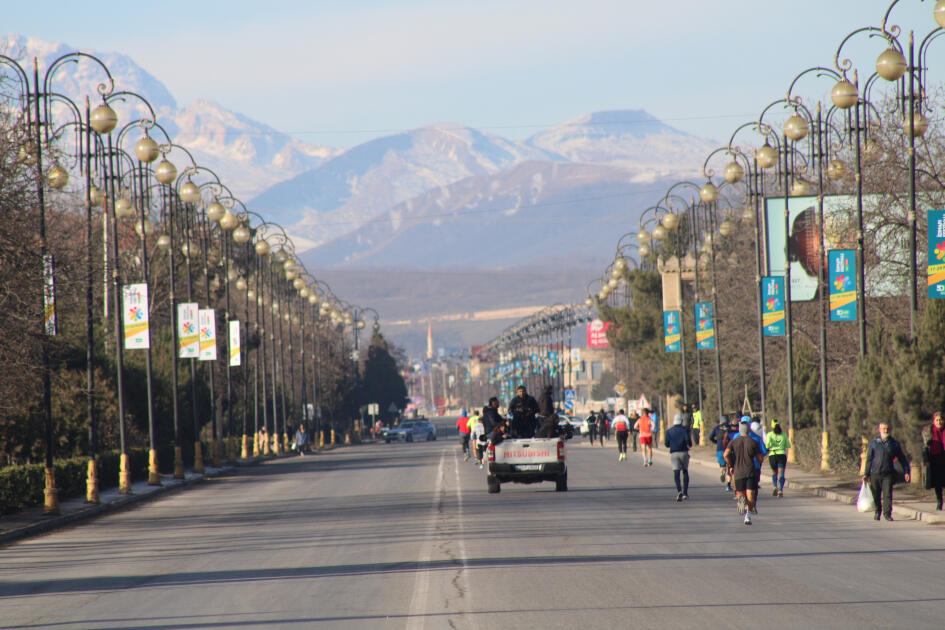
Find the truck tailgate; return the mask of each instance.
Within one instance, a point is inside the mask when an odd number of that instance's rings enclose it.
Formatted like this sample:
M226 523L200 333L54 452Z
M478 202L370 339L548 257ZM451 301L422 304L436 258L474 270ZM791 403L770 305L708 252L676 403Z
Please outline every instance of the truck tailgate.
M496 463L517 464L534 464L546 462L556 462L558 455L557 445L559 440L555 438L534 438L530 439L517 439L505 440L495 447L495 459Z

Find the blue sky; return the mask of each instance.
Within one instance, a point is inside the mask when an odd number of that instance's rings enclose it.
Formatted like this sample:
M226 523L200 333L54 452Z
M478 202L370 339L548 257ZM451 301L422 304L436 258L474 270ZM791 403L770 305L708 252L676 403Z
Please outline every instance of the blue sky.
M163 82L182 105L204 97L314 144L347 147L381 135L436 122L454 122L517 139L587 112L612 109L644 109L681 130L724 142L735 127L756 117L764 105L783 96L792 78L806 67L831 64L841 39L859 27L879 24L889 4L887 0L795 0L791 2L760 2L756 0L681 0L662 2L632 0L454 1L406 0L223 2L165 0L159 3L113 3L100 12L85 3L58 2L5 3L2 30L64 43L79 49L125 53ZM936 26L931 16L935 0L902 0L893 9L890 22L915 31L919 39ZM848 48L856 66L868 75L883 43L858 36ZM945 59L945 45L938 41L931 46L932 79L942 81L934 59ZM812 80L805 92L813 99L825 97L830 85Z

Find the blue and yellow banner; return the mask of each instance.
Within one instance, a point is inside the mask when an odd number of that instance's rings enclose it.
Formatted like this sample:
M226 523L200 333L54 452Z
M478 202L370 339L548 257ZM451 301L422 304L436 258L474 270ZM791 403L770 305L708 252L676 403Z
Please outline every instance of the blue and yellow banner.
M928 298L945 299L945 210L928 210L928 217Z
M681 352L681 323L679 311L663 311L664 335L664 346L665 352Z
M857 321L857 300L855 250L850 249L828 250L828 288L830 316L830 321L839 322Z
M715 338L713 308L712 302L701 302L695 304L696 339L697 343L697 349L715 349Z
M784 336L786 332L785 319L785 300L784 277L767 276L762 278L762 320L764 336Z

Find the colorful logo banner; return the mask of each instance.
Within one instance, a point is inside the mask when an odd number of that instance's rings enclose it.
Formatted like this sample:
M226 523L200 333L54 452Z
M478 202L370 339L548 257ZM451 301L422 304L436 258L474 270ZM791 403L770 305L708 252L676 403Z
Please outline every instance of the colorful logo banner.
M57 325L55 303L55 284L54 259L51 254L46 254L43 259L44 273L44 327L46 336L55 336L57 333Z
M663 311L664 337L664 348L665 352L681 352L681 324L679 311Z
M945 299L945 210L928 210L928 217L928 290L927 294L928 298Z
M783 277L767 276L762 279L762 320L764 336L784 336L786 332L785 321L785 294Z
M830 321L841 322L857 321L857 297L855 269L855 249L828 250L828 272Z
M147 284L139 283L122 286L122 302L125 345L125 349L149 349L149 313Z
M198 312L198 322L200 342L200 347L199 360L217 360L216 334L215 325L215 313L214 309L200 309Z
M715 336L714 325L713 306L711 302L701 302L695 304L695 313L696 331L697 349L715 349Z
M189 358L194 359L199 357L198 311L198 303L180 303L178 306L178 317L177 322L178 330L179 358Z
M587 348L606 348L611 347L607 338L607 330L614 324L611 322L604 322L599 319L593 319L587 326Z
M233 320L229 322L229 366L241 366L241 350L240 327L240 322L237 320Z

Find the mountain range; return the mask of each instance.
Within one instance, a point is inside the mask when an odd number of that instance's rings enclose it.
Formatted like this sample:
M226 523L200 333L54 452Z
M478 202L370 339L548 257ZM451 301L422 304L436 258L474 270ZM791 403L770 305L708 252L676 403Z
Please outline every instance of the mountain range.
M143 96L153 109L161 129L151 132L160 143L169 140L191 152L196 162L216 172L238 198L248 199L280 181L317 166L340 151L336 149L308 144L240 114L231 111L212 101L200 99L182 108L163 83L124 55L111 52L85 51L102 61L112 76L115 92L129 92ZM94 108L98 99L97 85L108 85L107 76L100 66L88 58L76 63L62 63L53 76L53 89L81 104L88 94ZM65 44L53 43L21 35L0 35L0 53L17 60L24 69L32 69L32 58L37 58L41 77L55 60L78 49ZM119 96L114 104L121 125L139 118L152 118L148 107L132 95ZM186 166L186 160L175 157L179 170ZM7 69L0 65L0 73Z
M519 141L456 124L439 123L376 138L345 150L309 144L203 98L181 107L165 84L123 54L93 52L110 70L116 89L147 97L161 128L150 133L186 148L198 164L210 168L255 212L286 227L304 264L320 277L332 277L336 295L353 295L368 305L380 298L389 310L421 319L426 312L442 315L458 302L533 306L552 301L581 301L585 291L576 278L594 278L612 258L620 235L638 230L639 216L662 196L669 184L684 178L698 179L702 160L716 144L677 130L641 109L587 113ZM53 84L56 90L78 101L88 94L97 99L96 85L107 82L101 67L85 59L60 66ZM57 58L76 49L20 35L0 36L0 53L22 60L28 69L30 57L38 57L41 73ZM147 107L131 94L116 105L121 122L152 116ZM442 299L426 296L415 280L420 273L453 274L436 289ZM494 282L506 272L516 279L514 287ZM462 332L463 343L487 332L468 329ZM335 272L363 270L375 281L365 284L363 274ZM420 338L418 331L403 329L404 339ZM531 288L528 277L541 278L541 290ZM188 160L175 157L181 170ZM557 281L570 284L553 290Z

